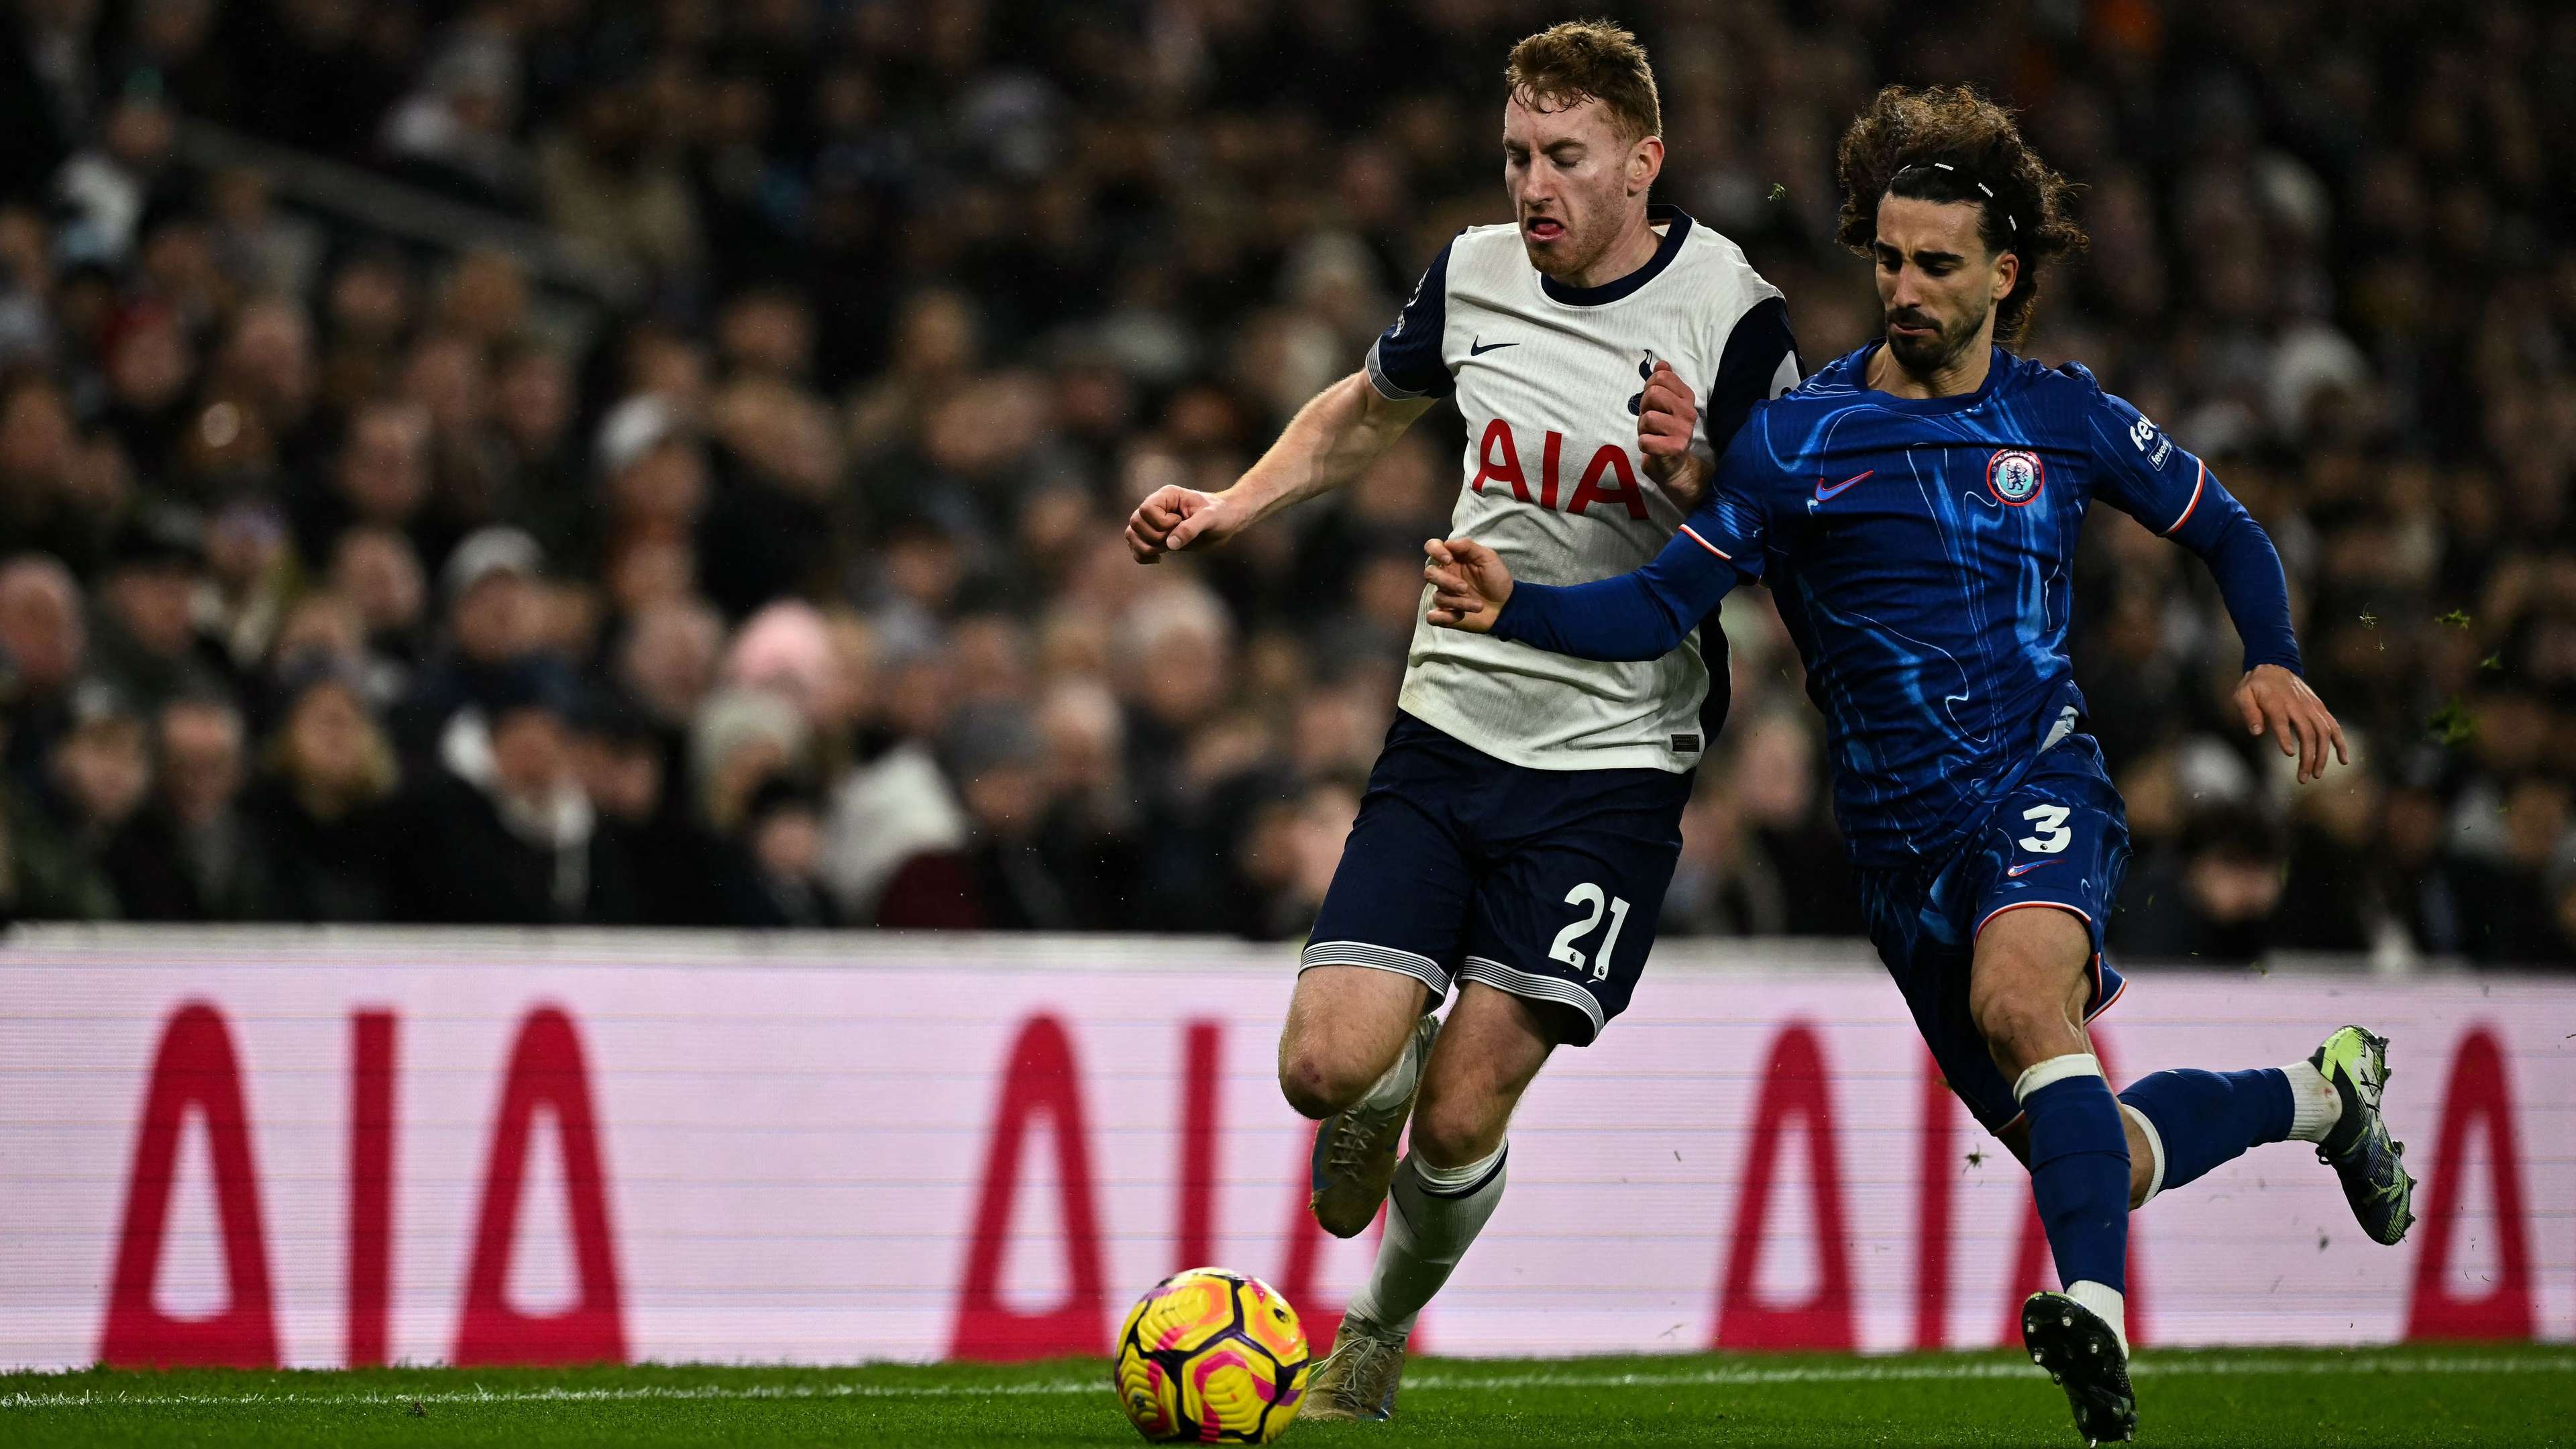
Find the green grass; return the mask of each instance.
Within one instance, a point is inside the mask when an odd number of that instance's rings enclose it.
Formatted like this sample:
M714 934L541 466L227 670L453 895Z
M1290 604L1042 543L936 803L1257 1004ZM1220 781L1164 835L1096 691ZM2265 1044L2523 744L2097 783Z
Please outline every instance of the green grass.
M0 1375L0 1445L794 1445L1135 1444L1095 1361L1063 1361L1015 1368L872 1366L833 1370L651 1366L568 1370L194 1371ZM1398 1421L1390 1425L1304 1425L1288 1435L1298 1445L2068 1445L2076 1442L2062 1396L2026 1362L2007 1354L1881 1358L1704 1356L1536 1361L1420 1361L1410 1366ZM2170 1446L2477 1445L2576 1444L2576 1353L2564 1348L2416 1348L2363 1351L2153 1352L2136 1369L2145 1443Z

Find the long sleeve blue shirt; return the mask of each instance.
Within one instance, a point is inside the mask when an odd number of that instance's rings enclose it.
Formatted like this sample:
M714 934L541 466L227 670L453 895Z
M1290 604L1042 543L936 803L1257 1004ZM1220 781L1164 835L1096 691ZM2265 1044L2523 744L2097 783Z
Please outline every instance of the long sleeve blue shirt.
M1595 659L1650 659L1674 648L1739 581L1766 581L1806 666L1809 693L1826 718L1837 817L1856 862L1883 866L1946 852L2017 784L2057 725L2082 715L2066 647L2073 562L2083 516L2097 496L2206 560L2246 648L2245 664L2301 668L2281 565L2266 532L2198 459L2076 364L2053 370L1996 348L1985 385L1968 396L1908 400L1865 387L1872 344L1832 362L1788 395L1757 407L1720 460L1709 496L1652 564L1622 577L1569 587L1517 584L1493 632L1543 649Z

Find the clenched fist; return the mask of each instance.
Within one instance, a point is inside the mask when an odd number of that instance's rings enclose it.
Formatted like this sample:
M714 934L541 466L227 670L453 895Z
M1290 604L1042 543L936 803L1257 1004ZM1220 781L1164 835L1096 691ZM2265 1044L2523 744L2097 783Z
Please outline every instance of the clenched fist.
M1243 522L1224 494L1213 494L1168 484L1149 495L1133 512L1125 530L1126 541L1136 562L1147 565L1158 564L1164 554L1184 550L1195 544L1219 545L1242 528Z
M1693 390L1668 363L1658 360L1639 397L1638 444L1648 471L1683 510L1694 509L1705 491L1705 476L1692 451L1699 417Z

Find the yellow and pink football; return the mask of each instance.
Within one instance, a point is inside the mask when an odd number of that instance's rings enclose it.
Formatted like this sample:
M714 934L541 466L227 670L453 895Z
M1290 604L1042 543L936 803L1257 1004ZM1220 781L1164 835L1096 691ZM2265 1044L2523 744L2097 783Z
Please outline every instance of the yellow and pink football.
M1151 1288L1130 1311L1120 1331L1112 1379L1127 1416L1148 1440L1159 1443L1268 1444L1283 1433L1296 1414L1310 1371L1309 1343L1295 1311L1281 1295L1260 1280L1223 1269L1201 1268L1178 1273Z

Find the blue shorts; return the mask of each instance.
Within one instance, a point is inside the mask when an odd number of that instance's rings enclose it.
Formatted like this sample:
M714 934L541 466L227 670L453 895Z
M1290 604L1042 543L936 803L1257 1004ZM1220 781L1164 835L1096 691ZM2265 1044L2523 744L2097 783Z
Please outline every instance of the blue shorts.
M1679 821L1692 789L1692 775L1647 768L1555 772L1514 765L1489 756L1408 715L1399 714L1389 733L1299 966L1350 965L1410 974L1426 984L1436 1005L1458 980L1473 980L1557 1008L1563 1041L1587 1046L1628 1003L1648 952L1680 848Z
M2125 984L2103 955L2103 930L2130 857L2124 806L2108 776L2098 745L2089 735L2075 734L2042 755L2023 782L1955 850L1938 859L1855 872L1872 941L1899 986L1947 1083L1989 1131L2000 1133L2021 1115L2010 1083L1992 1060L1969 1012L1970 970L1976 936L1995 916L2018 909L2055 907L2084 920L2092 943L2087 1021L2115 1001Z

